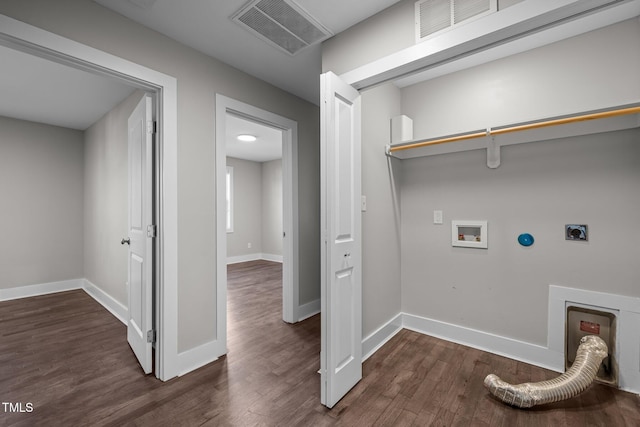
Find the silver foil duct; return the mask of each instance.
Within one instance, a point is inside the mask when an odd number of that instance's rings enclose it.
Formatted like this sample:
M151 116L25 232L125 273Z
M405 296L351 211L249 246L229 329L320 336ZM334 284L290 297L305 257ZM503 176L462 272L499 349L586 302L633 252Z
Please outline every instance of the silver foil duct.
M538 405L560 401L574 397L586 390L595 379L601 363L608 354L607 344L598 336L590 335L582 338L573 365L564 373L555 379L534 383L526 383L513 385L501 380L498 376L491 374L485 378L484 384L495 397L507 404L522 408L528 408Z

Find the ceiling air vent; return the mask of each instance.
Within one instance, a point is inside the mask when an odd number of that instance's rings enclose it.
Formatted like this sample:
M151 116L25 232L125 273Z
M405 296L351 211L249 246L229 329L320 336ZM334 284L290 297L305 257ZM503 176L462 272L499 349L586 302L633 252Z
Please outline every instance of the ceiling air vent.
M462 24L497 11L497 0L420 0L415 3L415 18L416 42L420 42Z
M246 5L230 18L262 39L293 55L306 47L320 42L334 35L299 6L290 0L255 0Z

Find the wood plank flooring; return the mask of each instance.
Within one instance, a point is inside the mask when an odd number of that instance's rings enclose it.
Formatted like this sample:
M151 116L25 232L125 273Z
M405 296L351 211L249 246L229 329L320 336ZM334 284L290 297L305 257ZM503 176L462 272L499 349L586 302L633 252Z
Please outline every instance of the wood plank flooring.
M640 397L597 384L576 399L527 410L512 409L491 398L481 384L485 376L494 372L510 382L538 381L555 377L556 373L409 331L404 329L364 363L364 379L330 411L319 404L320 319L318 315L293 326L281 321L281 269L280 264L258 261L228 266L229 331L227 356L185 376L163 383L150 376L144 376L126 342L125 327L84 292L74 291L0 303L0 402L33 403L33 412L9 413L0 403L0 426L422 426L640 426Z

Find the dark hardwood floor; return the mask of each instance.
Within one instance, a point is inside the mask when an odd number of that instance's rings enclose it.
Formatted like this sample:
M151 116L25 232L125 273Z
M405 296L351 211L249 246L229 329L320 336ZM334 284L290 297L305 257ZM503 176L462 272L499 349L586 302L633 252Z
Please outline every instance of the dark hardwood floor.
M229 355L185 376L163 383L150 376L144 376L126 342L125 327L83 291L74 291L0 303L0 402L32 404L32 412L15 413L5 412L6 405L0 404L0 425L9 426L355 426L640 426L640 400L638 396L597 384L576 399L527 410L511 408L491 398L481 384L485 376L494 372L510 382L538 381L555 377L556 373L409 331L404 329L364 363L364 379L330 411L320 404L319 389L320 319L318 315L293 326L281 321L280 264L259 261L229 266Z

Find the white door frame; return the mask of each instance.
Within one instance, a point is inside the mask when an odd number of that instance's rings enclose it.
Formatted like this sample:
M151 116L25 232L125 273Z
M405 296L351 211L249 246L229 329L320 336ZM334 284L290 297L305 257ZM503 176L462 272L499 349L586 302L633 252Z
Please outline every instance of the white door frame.
M178 268L177 173L177 82L175 78L137 64L132 62L0 14L0 41L1 45L93 73L118 79L127 84L155 94L155 104L158 127L158 154L155 159L157 169L161 178L158 183L156 206L158 235L156 257L156 283L157 289L155 302L157 310L156 375L159 379L166 381L178 375L178 349L177 345L178 327L177 298Z
M217 247L217 337L224 337L222 354L226 353L226 320L227 255L225 178L226 168L226 118L227 112L283 130L282 180L283 184L283 220L285 237L283 243L283 321L290 323L299 322L298 227L298 185L297 180L298 172L298 149L297 122L220 94L216 94L216 205L217 223L216 227Z

